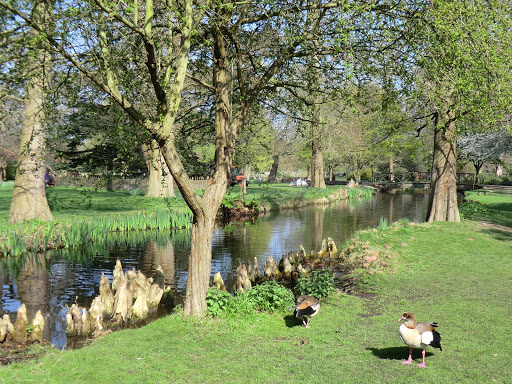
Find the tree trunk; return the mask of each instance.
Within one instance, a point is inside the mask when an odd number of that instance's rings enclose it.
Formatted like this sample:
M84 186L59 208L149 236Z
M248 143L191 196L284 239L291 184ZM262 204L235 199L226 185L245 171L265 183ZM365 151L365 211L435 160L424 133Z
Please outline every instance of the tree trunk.
M326 188L324 176L324 171L322 136L322 127L320 119L320 115L319 110L315 115L315 121L312 125L312 147L311 170L311 186L319 188Z
M216 118L215 122L216 136L215 140L216 148L212 171L202 197L198 196L185 173L174 147L169 141L160 144L165 160L175 179L182 194L193 213L194 219L191 234L191 246L184 309L185 314L201 315L207 311L206 296L209 285L211 266L213 229L216 216L223 198L231 181L231 167L235 146L236 136L247 114L247 106L243 106L235 119L232 119L229 94L226 52L224 38L226 31L221 31L219 27L213 29L214 45L213 83L215 90ZM219 8L219 17L224 16Z
M274 155L273 157L273 161L272 165L267 181L269 183L275 183L277 178L277 175L279 163L279 155Z
M438 123L438 117L436 114L435 121L434 147L431 184L427 217L427 222L440 221L450 221L459 222L460 218L457 203L456 157L456 132L455 120L452 111L446 113L446 121L440 125Z
M145 197L175 197L174 186L174 180L163 158L160 150L155 140L152 140L151 144L151 148L147 148L144 144L143 151L149 173L148 185Z
M28 55L27 78L27 87L24 102L24 116L22 126L19 157L11 203L9 221L18 222L35 219L46 221L52 221L53 217L46 198L44 181L45 167L44 163L45 143L44 113L43 109L45 76L45 64L49 59L41 51L34 56ZM41 15L45 12L43 2L36 9Z
M206 294L209 288L209 282L211 271L212 243L214 222L214 215L207 215L211 217L194 217L194 221L191 233L191 248L190 252L188 274L184 310L186 314L202 314L206 312Z
M475 188L475 184L478 184L478 179L480 171L484 164L484 161L475 161L473 162L475 169L475 173L473 183L473 189Z
M394 161L393 157L390 157L389 160L389 180L390 182L394 182Z

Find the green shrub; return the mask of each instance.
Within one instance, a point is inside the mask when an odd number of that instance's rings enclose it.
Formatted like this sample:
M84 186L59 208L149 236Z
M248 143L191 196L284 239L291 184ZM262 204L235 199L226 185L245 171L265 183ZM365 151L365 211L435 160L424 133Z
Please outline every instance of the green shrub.
M248 292L247 291L248 299L256 310L272 312L284 311L288 311L294 306L294 296L291 290L274 281L268 281L254 287Z
M231 294L213 287L208 290L206 300L208 308L208 314L214 317L223 316L227 317L250 314L255 310L272 312L285 311L290 311L294 304L294 297L293 292L273 280L256 286L247 292Z
M459 206L459 212L462 219L471 219L479 217L489 215L489 209L481 203L471 201L467 201Z
M208 314L215 317L220 315L224 311L225 311L229 304L233 299L232 295L225 291L221 290L214 286L211 286L207 292L206 299L208 311Z
M301 276L298 280L295 290L298 295L310 295L319 298L327 297L334 289L334 277L333 273L331 269L314 270L310 274Z

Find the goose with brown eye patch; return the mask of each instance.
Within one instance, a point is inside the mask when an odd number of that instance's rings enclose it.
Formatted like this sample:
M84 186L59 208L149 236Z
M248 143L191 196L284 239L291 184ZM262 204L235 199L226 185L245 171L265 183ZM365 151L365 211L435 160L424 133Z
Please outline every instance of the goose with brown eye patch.
M430 322L426 323L422 322L418 323L414 314L410 312L404 312L398 321L404 321L399 328L399 336L404 343L410 347L408 360L402 362L402 364L412 364L412 352L413 348L418 348L422 349L422 363L418 364L418 367L422 368L426 367L425 360L425 351L428 346L439 348L442 352L441 343L441 335L434 329L439 325L435 322Z

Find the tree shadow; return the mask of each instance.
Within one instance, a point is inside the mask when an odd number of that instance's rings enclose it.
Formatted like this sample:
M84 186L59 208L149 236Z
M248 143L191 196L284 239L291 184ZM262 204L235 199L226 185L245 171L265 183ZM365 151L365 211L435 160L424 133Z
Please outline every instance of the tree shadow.
M373 355L381 359L394 360L406 360L408 356L409 350L410 349L406 346L402 347L377 348L365 348L371 351ZM421 358L421 350L413 349L413 358ZM426 356L434 355L432 354L434 353L426 352Z
M512 231L504 229L503 230L498 228L494 228L490 229L483 229L480 231L488 234L501 241L512 241Z

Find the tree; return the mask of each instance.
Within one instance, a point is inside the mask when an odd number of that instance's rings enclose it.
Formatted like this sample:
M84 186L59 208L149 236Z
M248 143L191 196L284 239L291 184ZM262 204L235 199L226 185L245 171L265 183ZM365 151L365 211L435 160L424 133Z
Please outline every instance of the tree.
M432 166L432 176L427 221L459 221L456 186L456 146L458 131L462 131L471 122L479 121L480 126L495 128L509 113L511 102L511 62L502 58L511 56L512 33L508 1L494 0L483 2L451 1L439 0L430 3L422 16L416 24L417 28L414 33L419 44L414 60L417 66L416 79L419 92L428 102L432 109L428 114L434 123L434 148Z
M457 143L461 156L466 159L472 162L475 168L474 184L478 182L478 175L484 163L498 160L499 158L508 153L512 152L512 138L506 130L502 129L502 130L486 133L468 133L458 138Z
M14 14L32 28L39 31L53 49L114 100L139 124L149 132L158 145L166 163L193 215L190 257L184 310L187 314L202 313L206 310L206 293L209 283L213 229L216 214L229 184L236 139L248 114L261 92L278 71L295 56L301 54L300 46L311 34L311 27L315 21L310 9L325 8L335 12L338 3L324 3L267 2L260 4L233 3L228 1L206 2L184 1L172 6L147 0L139 10L138 3L119 2L115 5L101 0L86 4L67 2L60 3L61 19L65 18L59 37L45 32L42 25L15 2L0 1L0 6ZM212 91L215 111L215 153L207 186L202 196L198 195L186 172L176 145L176 126L192 45L197 43L199 57L201 51L211 53L205 67L212 79L212 85L199 78L198 82ZM252 51L262 31L264 36L277 30L282 31L270 41L266 51ZM229 94L232 83L237 95ZM126 41L128 45L118 45L116 41ZM263 54L265 58L256 58L253 54ZM153 106L142 110L139 105ZM289 33L281 33L285 26ZM145 99L154 101L142 103Z
M38 38L39 32L32 27L28 32L27 44L31 46L31 51L28 55L24 66L25 70L24 75L25 79L24 113L15 183L13 190L9 218L10 222L17 222L34 219L38 219L46 221L53 220L53 216L50 210L45 193L44 175L46 170L44 162L45 148L45 125L44 112L45 94L44 90L49 84L50 57L44 45ZM49 10L46 2L35 4L32 14L33 19L39 24L45 26L49 24ZM18 36L18 44L23 37Z

